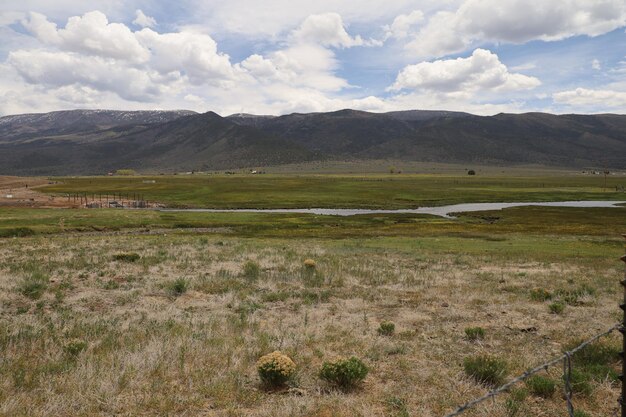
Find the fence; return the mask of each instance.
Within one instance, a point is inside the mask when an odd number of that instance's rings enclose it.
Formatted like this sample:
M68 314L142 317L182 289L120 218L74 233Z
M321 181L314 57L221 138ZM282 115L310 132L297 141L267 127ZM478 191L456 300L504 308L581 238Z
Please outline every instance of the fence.
M626 350L626 266L625 264L624 279L619 282L623 288L623 303L619 305L623 312L623 321L614 325L604 332L596 335L585 341L573 349L564 353L560 356L526 371L521 375L482 396L472 400L460 406L455 410L444 417L453 417L458 416L474 406L505 392L514 385L541 371L545 370L562 362L563 368L564 390L568 416L574 417L574 407L572 401L572 388L570 382L572 365L571 359L574 354L603 337L607 336L618 329L622 335L622 351L619 353L622 360L622 372L619 378L621 382L621 395L618 401L621 412L621 417L626 417L626 385L623 378L626 374L626 364L624 357ZM626 265L626 254L620 258ZM622 236L626 239L626 235Z
M150 202L144 199L144 195L137 193L123 193L118 193L109 194L91 193L76 193L66 194L67 201L89 208L146 208L150 207Z

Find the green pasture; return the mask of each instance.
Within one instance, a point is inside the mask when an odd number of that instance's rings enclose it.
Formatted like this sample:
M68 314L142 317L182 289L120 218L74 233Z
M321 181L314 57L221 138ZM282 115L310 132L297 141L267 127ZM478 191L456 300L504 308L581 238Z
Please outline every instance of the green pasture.
M605 180L603 176L559 173L554 175L518 177L508 176L464 176L412 174L320 175L185 175L145 177L94 177L54 178L57 183L41 188L44 192L58 195L75 194L85 194L98 199L100 195L139 194L145 199L160 202L170 207L239 208L308 208L312 207L335 208L410 208L474 202L499 202L522 201L526 202L584 200L626 200L626 196L621 187L626 186L626 176L610 176Z

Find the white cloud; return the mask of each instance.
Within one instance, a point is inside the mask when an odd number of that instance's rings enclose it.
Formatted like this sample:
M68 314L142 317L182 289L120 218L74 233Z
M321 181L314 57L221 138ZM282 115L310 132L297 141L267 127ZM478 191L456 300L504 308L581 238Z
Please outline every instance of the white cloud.
M581 109L602 109L606 110L613 109L626 111L626 91L618 91L613 89L601 90L582 88L575 88L577 89L554 93L552 97L555 102L559 104L563 104L569 106L574 106Z
M29 18L23 21L23 26L37 37L43 43L57 46L64 50L126 60L133 62L143 62L147 60L150 54L148 50L140 44L130 29L122 23L109 23L106 15L98 11L92 11L80 16L74 16L69 18L64 29L59 29L42 14L31 12Z
M148 27L153 27L157 24L156 20L152 17L145 15L143 11L139 9L135 11L136 17L132 23L143 28Z
M349 36L339 15L328 14L305 19L300 26L287 37L287 43L280 48L262 55L254 54L233 65L229 56L219 51L217 44L211 36L201 32L201 28L186 26L173 33L159 33L147 27L134 32L122 23L109 23L107 17L99 12L89 12L82 16L70 18L65 28L59 28L42 14L33 13L22 23L40 42L39 47L11 50L6 63L21 81L11 91L28 90L31 96L49 94L44 106L56 101L58 107L65 107L67 102L74 101L76 105L92 107L100 100L111 103L111 96L117 96L124 107L133 107L136 102L150 108L157 106L191 107L198 110L206 110L207 103L212 103L213 110L230 109L243 103L254 105L255 109L279 112L295 109L316 109L325 110L341 104L344 100L327 97L348 87L347 81L335 75L338 64L333 48L349 47L368 43L360 38ZM362 106L373 101L355 98L347 103Z
M235 76L228 55L218 52L216 42L208 35L190 31L160 34L148 28L134 33L136 37L142 46L151 51L149 66L163 74L175 73L188 76L192 83L198 84L223 82L233 80Z
M292 32L292 38L299 43L313 43L329 47L344 48L356 46L380 46L381 42L371 40L365 41L358 35L354 37L350 36L346 30L341 16L336 13L313 14L306 18L297 29Z
M283 48L268 53L264 56L258 54L254 54L244 60L236 67L242 69L261 83L266 84L280 82L290 86L314 89L327 92L338 91L349 86L346 80L336 76L334 72L338 66L335 54L330 48L345 48L355 46L371 44L370 40L365 42L360 36L353 37L348 34L344 27L341 17L334 12L321 15L312 15L305 19L300 26L288 36L288 44Z
M66 86L87 87L95 90L112 92L124 99L134 101L151 101L163 94L168 89L156 73L118 65L115 60L93 56L85 56L70 52L51 52L43 50L21 50L10 53L7 61L28 83L55 88Z
M578 109L606 108L605 104L590 97L601 97L611 103L624 98L619 92L626 89L609 85L567 98L566 91L545 97L556 89L552 86L527 92L541 83L523 72L534 68L533 75L544 72L545 60L530 51L526 61L515 60L517 66L507 68L495 54L481 48L458 59L431 60L404 67L384 97L375 97L378 86L353 86L349 81L359 70L380 71L382 78L419 58L466 50L484 42L524 42L530 39L555 40L579 34L596 35L624 23L624 0L562 0L557 1L524 0L387 0L382 8L380 3L354 0L303 2L288 0L209 2L198 0L183 0L170 16L168 7L148 9L158 18L161 28L174 28L167 34L150 27L157 21L141 12L149 6L139 0L119 2L72 0L23 0L7 15L7 3L0 4L0 30L3 39L0 55L8 57L0 66L0 113L82 107L141 108L190 108L201 111L210 109L225 114L243 111L274 114L296 111L326 111L347 108L381 111L415 108L463 110L481 114L531 110L523 100L553 98L557 106ZM576 62L586 62L588 74L594 57L607 69L605 76L618 78L624 69L608 69L609 56L601 51ZM386 44L385 49L344 51L352 47L381 45L369 37L395 40ZM20 18L31 36L12 25ZM354 79L369 79L363 71ZM92 6L103 12L88 12ZM410 44L409 55L402 47ZM218 45L216 38L227 41Z
M6 11L4 12L0 12L0 26L6 26L18 22L24 18L25 14L21 12L11 11Z
M386 38L392 38L403 39L413 32L416 24L422 22L424 19L424 13L420 10L415 10L408 14L403 14L396 16L391 25L385 27L386 31Z
M591 64L592 69L597 70L601 70L601 65L599 60L598 59L594 59Z
M626 3L622 0L561 0L557 1L535 0L465 0L455 12L441 11L433 15L428 22L414 37L407 47L421 56L440 56L465 50L473 44L488 42L499 42L522 43L532 40L555 41L578 35L596 36L626 25Z
M510 73L505 65L501 63L497 55L487 50L477 48L470 57L427 62L406 66L398 75L390 90L395 91L406 89L427 90L448 93L471 93L477 91L509 91L531 89L541 85L540 81L536 78L517 73Z
M265 0L261 3L257 0L236 0L222 1L188 0L189 7L193 9L198 21L215 30L262 38L275 37L290 31L310 15L322 14L332 12L339 14L345 22L351 24L355 23L388 22L398 15L406 12L407 7L419 2L419 9L428 12L441 6L441 0L386 0L383 6L382 2L358 0L325 0L305 1L283 0Z
M55 23L48 21L45 15L31 11L28 19L23 19L22 24L25 28L42 42L52 44L57 44L61 42L61 39L57 31L57 26Z

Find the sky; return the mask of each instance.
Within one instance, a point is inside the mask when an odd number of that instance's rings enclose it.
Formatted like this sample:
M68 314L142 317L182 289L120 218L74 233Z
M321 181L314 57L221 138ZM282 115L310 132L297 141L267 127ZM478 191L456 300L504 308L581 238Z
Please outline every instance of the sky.
M191 109L199 112L273 114L332 111L347 108L377 112L414 109L463 111L484 115L538 111L556 113L626 113L626 0L225 0L89 0L3 0L0 4L0 115L83 108L131 110L148 109Z

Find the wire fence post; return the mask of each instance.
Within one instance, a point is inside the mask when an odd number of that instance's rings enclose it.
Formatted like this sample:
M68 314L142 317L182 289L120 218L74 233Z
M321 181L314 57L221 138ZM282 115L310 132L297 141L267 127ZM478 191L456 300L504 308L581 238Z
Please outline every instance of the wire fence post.
M620 307L623 311L624 315L622 319L622 325L619 330L622 335L622 352L619 354L622 358L622 373L620 376L620 380L622 383L622 394L619 399L619 403L622 417L626 417L626 384L624 380L626 373L626 362L624 357L626 350L626 255L624 255L620 258L624 263L624 279L620 282L624 291L624 300ZM622 235L625 239L626 239L626 235Z

